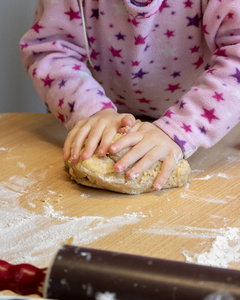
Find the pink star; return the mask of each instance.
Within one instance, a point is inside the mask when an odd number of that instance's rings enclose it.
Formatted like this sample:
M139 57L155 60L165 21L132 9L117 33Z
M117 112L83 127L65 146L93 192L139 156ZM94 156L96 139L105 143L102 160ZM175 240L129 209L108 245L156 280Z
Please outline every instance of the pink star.
M114 49L111 45L111 48L109 49L111 52L113 56L114 57L118 57L122 58L121 54L119 53L123 50L118 50Z
M132 61L132 66L139 66L140 62L141 61Z
M68 33L67 38L69 38L74 39L75 37L73 35L69 34Z
M138 99L137 100L141 103L145 103L149 104L151 101L152 100L147 100L147 99L143 97L144 98Z
M72 10L72 9L71 7L69 12L65 12L64 14L69 15L70 21L74 20L75 19L80 19L80 15L78 14L81 12L77 11L76 12Z
M208 120L211 125L213 119L217 120L221 120L216 116L214 114L215 109L214 111L214 109L210 110L208 110L203 107L204 112L205 113L200 115Z
M58 106L62 108L62 106L64 102L64 98L60 99L59 100Z
M45 77L47 78L41 78L41 79L44 83L44 87L46 86L50 86L48 87L51 88L51 85L53 81L54 83L55 79L51 79L49 75L49 74Z
M171 118L171 115L176 114L174 112L169 109L169 110L166 111L164 115L165 116L169 118Z
M96 52L93 48L91 55L91 59L92 57L95 61L97 58L97 56L101 53Z
M196 46L192 47L194 48L190 48L191 53L198 52L200 47Z
M170 7L167 3L168 0L163 0L163 1L159 9L160 14L162 12L164 8L170 8Z
M206 72L209 73L212 75L213 75L213 72L217 70L215 69L210 69Z
M186 131L184 132L192 132L191 125L186 125L185 123L181 123L184 125L180 127L182 128Z
M104 103L106 102L101 102L102 106L103 104L102 109L113 108L114 108L113 104L110 102Z
M209 33L206 28L207 26L208 25L203 25L203 31L205 34L209 34Z
M121 77L121 75L118 70L115 70L117 76Z
M166 35L168 38L173 37L174 37L174 31L167 30L166 33L163 34Z
M222 49L217 49L214 54L216 56L220 56L227 57L225 48L224 50Z
M45 27L42 26L38 24L40 23L38 22L36 22L32 27L32 28L35 32L39 33L39 30Z
M77 70L77 71L81 70L81 65L78 65L76 63L72 69Z
M131 21L132 23L136 28L140 23L141 22L137 22L135 18Z
M165 89L165 91L169 91L168 90L172 92L172 94L175 90L180 89L182 88L180 87L179 86L180 83L179 83L175 85L173 85L169 84L167 89Z
M63 115L59 113L58 116L58 118L63 124L65 121L64 115Z
M28 47L28 43L24 43L26 44L20 44L20 47L22 51L23 49Z
M193 2L192 2L189 0L188 0L184 2L185 6L185 8L189 7L192 8Z
M221 100L224 101L226 100L223 98L223 93L219 94L221 93L217 93L216 90L214 96L211 97L215 98L219 103Z
M203 63L203 56L200 56L198 60L198 62L197 60L194 64L193 62L193 65L196 65L196 69L198 69Z
M142 37L141 35L136 36L138 37L134 37L135 39L135 45L144 44L147 42L145 41L147 37L146 35L146 37Z
M115 103L115 104L120 106L125 105L125 103L120 101L121 100L117 100Z
M95 40L97 40L93 37L91 37L87 40L91 43L94 43Z
M37 68L34 68L32 74L32 76L35 76L36 74Z

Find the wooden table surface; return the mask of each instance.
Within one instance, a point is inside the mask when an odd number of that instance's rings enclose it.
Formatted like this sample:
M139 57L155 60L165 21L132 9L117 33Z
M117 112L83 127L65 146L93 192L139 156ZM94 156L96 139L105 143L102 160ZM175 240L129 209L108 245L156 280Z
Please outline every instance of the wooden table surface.
M1 164L0 181L0 258L13 263L30 263L40 267L48 266L55 252L64 244L69 244L169 259L240 269L240 127L239 123L223 140L209 150L201 149L189 159L192 170L188 182L184 187L137 195L127 195L84 187L72 182L64 166L62 158L62 149L67 133L63 125L50 114L12 113L0 115L0 160Z

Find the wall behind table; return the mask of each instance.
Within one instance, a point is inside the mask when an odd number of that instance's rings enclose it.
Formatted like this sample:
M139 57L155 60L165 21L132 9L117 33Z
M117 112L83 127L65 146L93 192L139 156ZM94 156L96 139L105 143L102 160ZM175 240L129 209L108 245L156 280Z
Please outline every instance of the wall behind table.
M31 80L28 76L22 64L20 54L19 45L19 41L22 35L33 25L33 21L36 3L36 0L0 0L0 113L15 112L47 112L46 108L38 96L34 88Z

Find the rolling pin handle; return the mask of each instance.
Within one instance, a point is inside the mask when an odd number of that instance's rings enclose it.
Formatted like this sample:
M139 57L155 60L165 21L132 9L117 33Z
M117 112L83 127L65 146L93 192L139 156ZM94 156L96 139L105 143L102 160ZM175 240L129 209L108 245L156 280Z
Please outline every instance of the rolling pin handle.
M42 296L43 290L43 284L44 282L46 269L39 269L29 264L25 264L13 265L5 261L0 260L0 291L5 290L9 290L21 295L25 295L36 294Z

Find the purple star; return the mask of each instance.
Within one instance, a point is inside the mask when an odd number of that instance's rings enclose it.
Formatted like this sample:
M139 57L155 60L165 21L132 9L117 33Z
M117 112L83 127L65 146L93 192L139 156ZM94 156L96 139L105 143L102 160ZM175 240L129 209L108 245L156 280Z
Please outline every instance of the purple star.
M62 80L59 84L59 89L61 89L64 85L65 87L65 85L67 81L67 80L62 79Z
M143 13L138 13L138 17L140 17L145 18L148 13L149 12L141 12Z
M180 109L184 108L184 107L187 103L182 100L180 103L180 108L179 106Z
M185 142L187 141L181 140L175 135L174 136L174 141L180 146L183 151L185 151L185 147L183 146L187 143Z
M199 128L200 132L206 135L207 133L207 131L204 126L200 127Z
M101 67L99 66L94 66L94 70L98 72L101 72Z
M189 21L190 22L186 25L189 26L194 26L199 27L199 23L201 19L199 17L197 13L194 18L188 17L187 18Z
M97 95L104 96L104 95L103 91L99 90L98 91Z
M136 73L132 73L133 77L132 79L141 78L142 79L144 75L148 74L148 72L143 72L142 68Z
M92 14L90 18L96 17L94 18L98 19L99 17L99 9L92 9Z
M120 31L117 35L114 36L116 36L118 40L125 40L125 38L126 36L122 34L121 33Z
M239 85L240 83L240 71L237 67L236 70L236 74L229 75L236 78Z
M75 102L71 103L68 102L69 108L70 106L70 111L71 113L74 112L74 108Z
M171 76L173 76L175 78L182 75L179 74L182 72L178 71L180 72L177 72L176 71L172 73Z
M144 49L145 53L147 51L150 46L150 45L147 44Z

